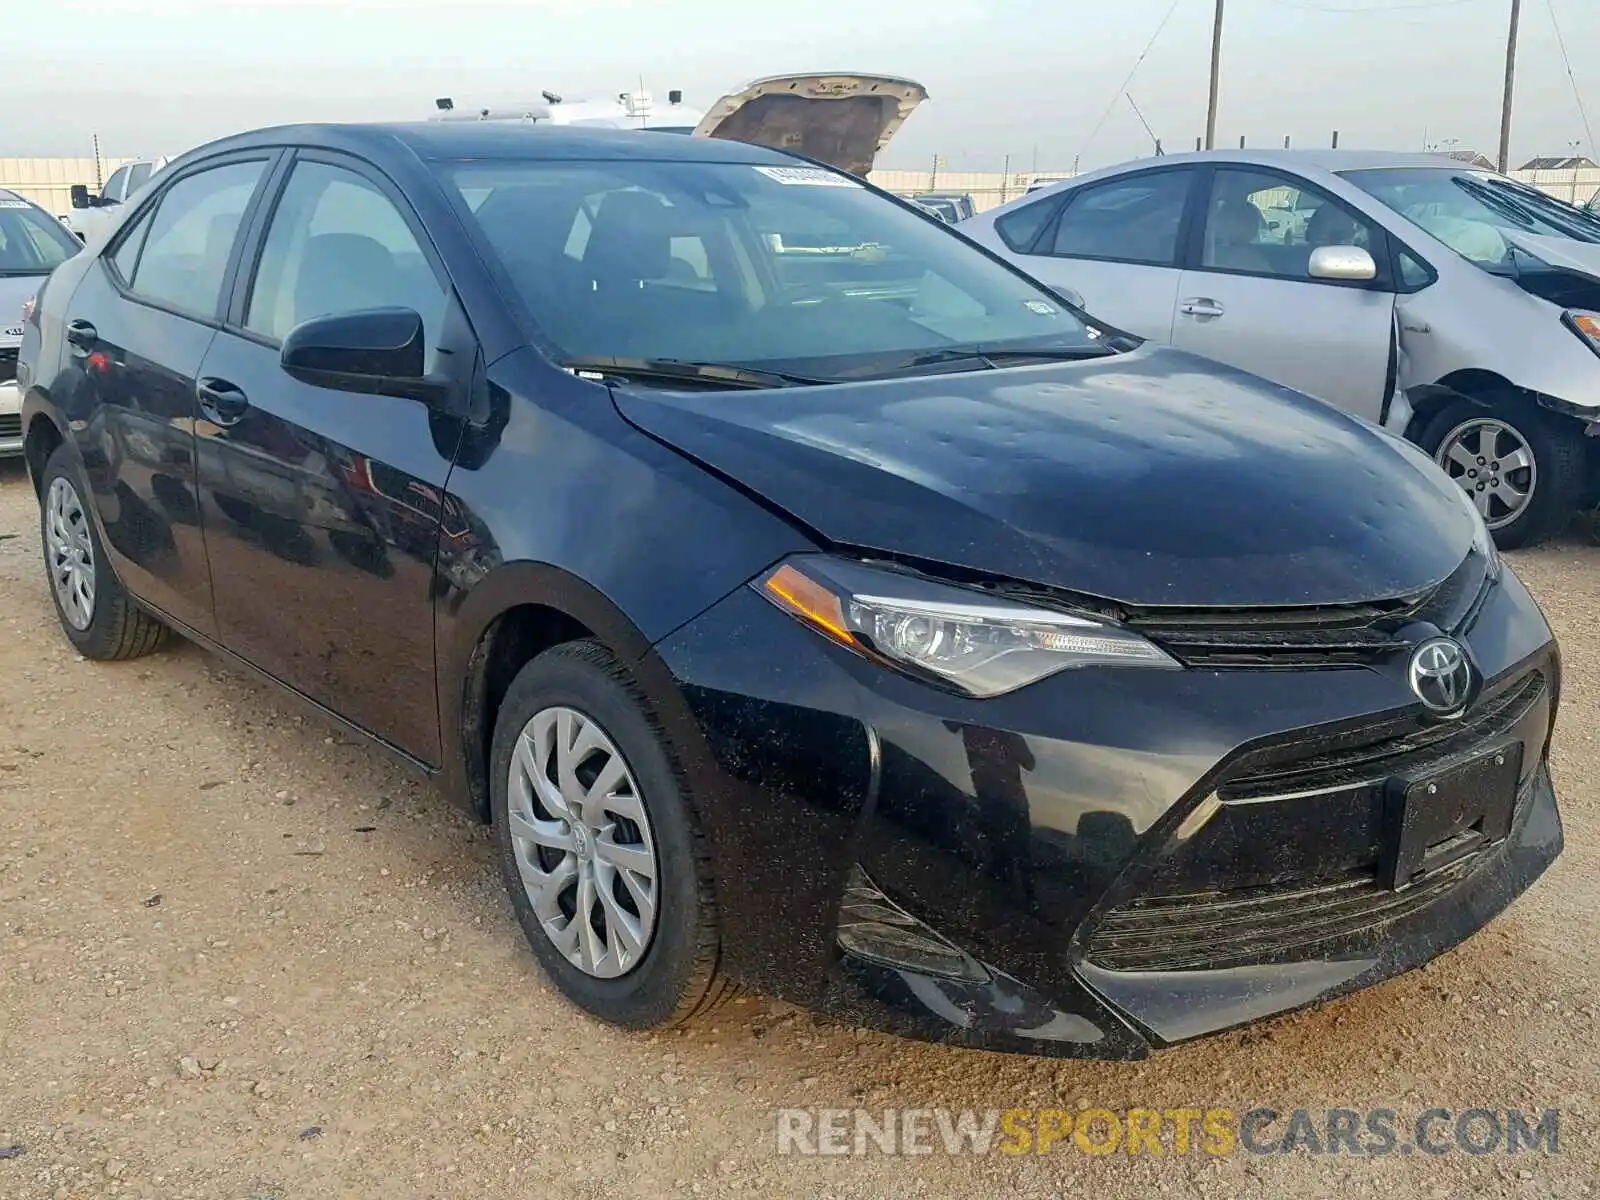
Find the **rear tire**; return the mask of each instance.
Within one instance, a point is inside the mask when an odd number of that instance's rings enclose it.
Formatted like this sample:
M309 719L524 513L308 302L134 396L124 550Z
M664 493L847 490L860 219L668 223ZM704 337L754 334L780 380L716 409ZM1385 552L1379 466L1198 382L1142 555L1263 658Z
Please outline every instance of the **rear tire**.
M720 944L709 856L681 778L648 701L625 667L602 644L589 640L562 644L532 659L514 679L498 712L491 754L491 807L494 835L512 908L541 967L570 1001L603 1020L632 1030L678 1025L723 1004L736 990L719 974ZM568 803L557 758L562 728L572 732L574 743L598 747L570 759L570 777L588 789L589 804ZM635 872L630 880L609 862L631 851L653 880ZM619 940L616 928L626 923L630 942L640 927L649 925L643 950ZM587 951L581 941L591 935L607 948L604 958ZM586 932L578 914L586 903L591 918ZM595 811L603 794L613 799L602 811ZM602 787L597 777L609 770L612 782ZM639 819L617 816L625 808Z
M1578 507L1587 483L1586 449L1575 422L1569 422L1514 398L1495 398L1482 404L1465 398L1447 406L1425 424L1418 442L1483 510L1497 546L1508 550L1537 544L1565 528ZM1495 468L1521 463L1525 457L1529 464L1502 471ZM1519 491L1526 496L1514 505L1507 498L1516 499Z
M41 541L50 591L63 633L81 655L101 662L142 657L158 649L170 635L169 629L136 603L115 576L92 519L86 486L67 445L56 447L45 465L40 484Z

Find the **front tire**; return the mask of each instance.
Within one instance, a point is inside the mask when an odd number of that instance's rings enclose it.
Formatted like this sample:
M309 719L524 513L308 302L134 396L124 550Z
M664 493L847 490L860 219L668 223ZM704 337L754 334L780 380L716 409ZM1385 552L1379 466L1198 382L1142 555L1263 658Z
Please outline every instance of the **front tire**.
M513 680L497 716L491 756L491 801L494 835L512 908L541 967L567 998L599 1019L634 1030L680 1024L722 1003L733 991L718 973L720 945L709 859L684 787L649 703L624 666L597 641L560 644L529 662Z
M1478 506L1499 548L1508 549L1534 545L1565 528L1578 506L1586 484L1586 453L1574 422L1565 422L1526 403L1508 399L1490 400L1485 404L1463 399L1448 406L1426 423L1418 442Z
M141 657L161 647L170 631L134 601L116 578L91 516L80 474L66 444L52 452L41 477L41 541L51 593L63 633L82 656L103 662Z

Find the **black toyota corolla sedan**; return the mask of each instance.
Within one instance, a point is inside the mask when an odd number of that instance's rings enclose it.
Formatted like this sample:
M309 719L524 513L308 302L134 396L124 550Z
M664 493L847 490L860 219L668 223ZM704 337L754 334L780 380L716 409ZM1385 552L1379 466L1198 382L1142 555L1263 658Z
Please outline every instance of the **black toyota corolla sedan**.
M176 632L252 669L398 756L493 826L513 909L542 968L582 1009L629 1028L681 1022L747 985L851 1020L935 1039L1037 1053L1124 1058L1354 989L1424 962L1485 924L1552 863L1563 839L1546 759L1559 690L1558 649L1534 601L1496 555L1474 507L1425 456L1385 433L1281 387L1106 329L928 215L827 166L749 145L676 135L469 124L271 129L210 144L171 165L107 235L54 273L26 324L22 366L27 463L40 500L48 583L66 637L88 658L131 658Z

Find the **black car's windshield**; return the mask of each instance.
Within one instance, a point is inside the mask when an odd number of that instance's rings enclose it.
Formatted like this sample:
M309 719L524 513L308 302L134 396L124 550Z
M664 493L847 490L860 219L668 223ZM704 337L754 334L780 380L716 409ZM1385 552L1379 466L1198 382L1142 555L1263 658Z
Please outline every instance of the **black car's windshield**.
M55 267L82 248L75 238L50 216L26 201L0 197L0 277L48 275Z
M1487 172L1429 168L1380 168L1342 173L1344 178L1414 223L1470 261L1490 269L1503 268L1511 259L1511 245L1502 235L1508 232L1600 243L1600 218L1514 181Z
M952 234L842 176L819 168L725 163L521 161L447 164L442 169L468 206L544 338L566 359L729 364L830 380L893 372L933 352L980 346L984 354L1037 350L1058 357L1110 352L1056 297L1008 271ZM976 353L941 357L942 370L981 369L995 362Z

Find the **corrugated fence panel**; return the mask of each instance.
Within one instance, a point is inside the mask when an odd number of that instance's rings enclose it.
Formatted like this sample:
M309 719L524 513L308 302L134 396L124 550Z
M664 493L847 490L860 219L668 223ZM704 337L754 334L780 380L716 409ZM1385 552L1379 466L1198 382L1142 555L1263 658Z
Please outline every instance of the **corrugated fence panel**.
M129 160L120 158L101 158L98 181L95 158L0 158L0 187L12 190L57 214L64 214L70 207L70 190L73 184L84 183L94 192L117 167Z

